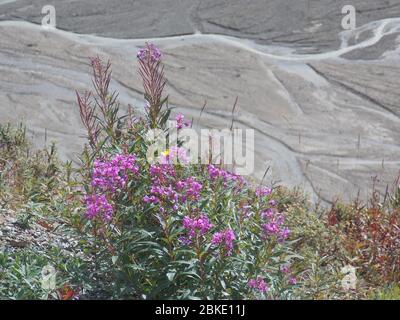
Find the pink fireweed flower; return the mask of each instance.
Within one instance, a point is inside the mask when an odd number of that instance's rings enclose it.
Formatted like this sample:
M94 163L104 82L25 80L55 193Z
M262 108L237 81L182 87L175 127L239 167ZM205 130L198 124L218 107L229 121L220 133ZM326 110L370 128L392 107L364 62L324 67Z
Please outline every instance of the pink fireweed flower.
M86 212L86 217L89 219L93 219L98 216L101 216L102 219L106 221L110 221L112 219L113 211L113 207L108 201L105 195L91 195L89 196L85 196Z
M124 155L118 154L110 160L100 160L98 159L94 161L94 165L92 173L92 185L94 188L104 192L111 191L109 192L114 192L118 189L124 188L128 180L128 173L136 174L139 170L138 166L136 164L136 159L135 155Z
M271 208L261 213L263 219L265 219L268 223L262 224L262 228L264 232L264 237L276 236L279 241L285 241L290 234L290 229L284 225L285 223L285 216L281 213L275 213Z
M276 201L272 199L268 202L270 206L276 206L277 205L277 201Z
M147 44L145 48L140 49L137 54L137 58L142 61L146 61L147 60L151 62L156 62L160 61L162 57L162 53L161 52L155 45L150 43L151 44Z
M200 193L202 189L202 184L197 181L194 177L190 177L186 179L178 181L176 184L176 188L181 194L181 199L184 203L188 200L198 200L200 196Z
M257 187L255 192L256 196L261 197L267 196L271 194L272 193L272 189L270 188L264 187L260 186L262 187Z
M154 196L147 196L147 195L143 197L143 202L148 203L158 203L159 201L160 200L156 197Z
M191 124L190 121L184 119L184 115L183 114L179 114L175 116L176 123L176 127L178 130L182 129L186 127L190 127Z
M230 256L232 252L233 248L233 243L236 238L234 233L232 229L227 229L227 230L220 232L216 232L213 236L211 243L216 247L222 245L224 245L225 254L226 256Z
M184 179L178 180L174 166L170 164L162 164L158 165L151 165L149 170L152 183L149 190L149 193L142 198L144 203L157 203L167 212L171 212L179 210L179 205L191 201L196 201L200 198L200 194L203 186L195 177L189 177ZM180 151L185 149L179 148L171 147L172 153L178 154L181 160L185 154ZM170 152L164 156L165 162L169 161Z
M288 274L292 271L290 271L290 266L288 265L284 265L280 267L280 271L285 274Z
M151 165L150 168L150 175L153 177L158 177L163 175L163 170L161 166L159 166Z
M203 187L201 183L197 181L195 177L189 177L185 179L179 180L176 179L176 173L172 165L164 165L156 166L152 165L150 168L150 172L152 183L148 194L143 197L143 201L146 203L159 203L167 208L167 206L172 206L172 211L177 211L179 208L179 204L191 201L196 201L200 198L200 194Z
M297 284L297 280L295 276L291 275L291 270L290 265L286 264L287 265L282 265L280 268L280 270L285 276L286 279L288 276L288 283L292 285L293 285Z
M200 215L200 216L196 218L192 218L186 215L183 219L183 226L186 231L187 235L186 237L182 237L180 238L181 242L185 243L186 244L191 243L192 240L198 236L202 236L206 234L213 226L208 218L208 217L203 214Z
M151 165L150 168L150 175L153 183L157 184L158 185L162 185L169 184L171 180L175 178L176 173L174 167L174 166L167 164L169 165Z
M176 203L178 200L179 196L175 190L173 189L171 185L167 186L152 185L150 191L150 193L158 199L158 201L162 200L167 201L171 201L169 202Z
M281 237L279 237L281 241L282 241L286 240L289 236L291 231L290 230L288 227L284 227L281 231L280 236Z
M187 165L189 162L189 158L187 154L187 150L185 148L173 146L168 150L167 150L161 154L160 160L161 164L165 165L170 164L175 164L179 163Z
M249 287L258 291L262 293L266 293L269 289L268 285L267 284L262 277L258 277L255 279L251 279L248 281L248 285Z
M183 236L180 236L178 239L181 243L188 246L189 245L192 243L192 240L187 237Z
M227 171L221 168L215 166L209 163L208 168L209 177L213 180L221 179L224 183L225 186L228 182L234 181L232 182L237 182L240 184L245 184L245 181L243 177Z
M273 218L274 214L275 214L273 210L270 208L262 212L261 213L261 217L264 219L268 219Z
M189 216L185 216L183 220L183 227L188 231L194 235L192 232L197 232L197 230L200 235L203 235L209 230L213 227L209 220L206 216L202 214L197 218L190 218Z

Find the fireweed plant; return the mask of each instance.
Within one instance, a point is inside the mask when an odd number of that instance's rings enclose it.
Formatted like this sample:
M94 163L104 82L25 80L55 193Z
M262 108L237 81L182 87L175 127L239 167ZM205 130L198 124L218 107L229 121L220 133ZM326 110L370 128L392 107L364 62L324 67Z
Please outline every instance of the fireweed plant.
M84 181L82 200L84 210L83 214L87 230L96 238L96 248L100 248L97 259L105 262L102 266L103 277L109 279L110 289L114 298L151 299L157 298L168 299L274 299L291 298L297 284L296 273L289 272L292 261L300 258L291 251L293 239L289 240L290 230L285 221L285 213L280 211L272 189L264 187L253 188L244 178L226 170L223 166L214 164L189 164L187 151L180 145L172 146L158 155L160 160L157 164L149 164L146 159L149 143L146 133L151 129L166 130L166 123L170 116L167 97L162 97L166 82L162 60L163 54L152 44L148 44L137 53L139 74L142 79L146 104L144 116L140 116L130 107L127 115L121 115L116 94L110 92L111 62L103 63L98 57L91 59L93 74L94 91L77 95L82 122L87 130L88 143L81 157L82 167L81 173ZM177 130L189 127L190 123L181 113L175 117Z

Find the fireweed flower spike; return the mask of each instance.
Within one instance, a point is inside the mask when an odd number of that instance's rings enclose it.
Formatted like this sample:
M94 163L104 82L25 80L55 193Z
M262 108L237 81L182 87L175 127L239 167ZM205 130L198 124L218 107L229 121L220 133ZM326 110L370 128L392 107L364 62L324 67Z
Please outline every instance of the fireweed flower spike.
M221 179L224 183L225 187L230 181L236 182L241 185L246 183L243 177L227 171L221 168L215 166L209 163L208 167L208 171L210 179L213 180Z
M91 220L99 216L105 221L109 221L112 219L113 211L113 207L108 201L105 195L90 195L92 196L87 196L85 197L86 209L86 217Z
M277 236L278 240L282 242L286 240L290 234L290 230L285 224L285 217L283 213L276 212L271 208L270 208L260 213L262 218L267 223L262 224L262 228L264 233L265 238L272 236Z
M277 202L276 201L272 199L272 200L269 201L269 205L272 206L276 206L277 204Z
M289 280L289 284L294 285L298 284L297 283L297 281L296 277L292 276Z
M124 155L118 154L110 160L100 160L98 159L94 161L94 166L92 174L92 186L96 189L103 192L114 192L118 189L121 189L125 187L128 179L128 173L135 174L139 171L139 167L136 164L136 159L135 155Z
M271 194L272 193L272 189L271 188L263 187L258 187L255 192L256 196L261 197L267 196Z
M145 48L139 50L137 54L137 58L141 61L145 62L148 61L152 62L156 62L160 61L162 57L162 53L161 52L155 45L150 43L151 44L147 44Z
M213 236L211 243L216 247L221 246L219 245L224 245L224 249L225 253L226 256L230 256L232 253L233 247L233 243L236 238L234 233L232 229L227 229L227 230L220 232L215 233Z
M188 200L198 200L200 197L200 193L202 189L202 184L197 181L194 177L190 177L185 180L182 180L178 181L176 186L178 190L182 192L181 197L182 202L186 202Z
M139 72L142 79L145 94L144 94L147 104L146 111L151 128L155 128L158 126L158 122L163 104L161 100L163 90L167 81L164 76L164 68L161 62L162 52L153 44L146 44L146 47L142 49L136 54L140 65Z
M176 124L176 128L179 130L185 128L190 127L191 124L190 121L184 119L184 115L180 114L179 114L175 116Z
M268 285L267 284L261 277L257 277L256 279L251 279L248 281L248 285L249 287L262 293L266 293L269 289Z
M183 219L183 228L185 229L187 236L183 236L179 238L182 243L187 245L191 243L194 238L205 235L213 226L210 222L208 218L208 217L203 214L196 218L192 218L186 215Z
M289 274L290 272L290 266L288 265L284 265L280 267L280 271L285 274Z

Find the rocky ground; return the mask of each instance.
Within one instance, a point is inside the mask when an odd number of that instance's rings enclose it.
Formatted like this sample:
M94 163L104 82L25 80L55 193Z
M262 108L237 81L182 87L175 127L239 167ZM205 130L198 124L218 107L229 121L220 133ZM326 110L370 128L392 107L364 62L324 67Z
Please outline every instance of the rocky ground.
M7 212L1 211L0 216L0 251L9 253L28 247L33 250L37 250L43 252L52 248L56 247L68 255L83 255L81 249L79 249L78 240L69 235L65 232L61 232L64 226L61 220L52 222L46 216L46 220L29 217L29 215L18 214L11 212Z
M268 166L268 181L277 180L286 185L304 187L314 198L329 202L337 196L347 199L354 198L359 190L364 197L372 185L372 177L378 176L377 186L382 190L393 181L400 168L400 144L399 69L400 1L352 1L357 10L357 30L343 33L340 25L342 1L237 1L200 1L117 1L55 1L58 30L48 30L36 25L42 20L41 8L47 1L0 1L0 98L0 122L25 120L36 144L41 146L54 139L58 141L62 157L72 159L83 144L83 132L76 107L74 90L90 89L91 84L87 57L98 54L113 61L113 88L121 92L121 103L143 108L142 89L136 71L135 52L149 39L164 51L170 103L192 118L199 127L228 128L232 121L232 107L238 95L238 104L234 114L234 127L255 129L256 178L261 178ZM200 111L206 100L207 104L201 118Z

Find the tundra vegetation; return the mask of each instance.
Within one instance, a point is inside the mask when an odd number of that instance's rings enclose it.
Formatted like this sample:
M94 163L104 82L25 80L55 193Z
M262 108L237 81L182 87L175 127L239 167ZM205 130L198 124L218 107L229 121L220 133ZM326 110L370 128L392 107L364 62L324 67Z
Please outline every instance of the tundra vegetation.
M151 129L167 130L167 122L171 117L171 109L163 92L166 81L163 69L162 54L154 45L148 44L137 54L139 74L143 81L144 97L147 104L143 114L130 107L128 112L123 115L118 102L118 94L110 90L111 64L96 57L91 60L94 89L90 92L77 93L77 102L83 125L87 131L87 142L77 164L58 160L55 144L43 150L33 150L27 138L24 126L1 125L0 133L0 299L308 299L400 299L400 241L399 236L400 192L398 179L383 195L374 190L368 203L357 201L347 204L337 201L328 209L311 203L301 189L288 189L281 186L264 186L231 172L224 165L188 163L186 149L179 143L158 154L160 162L151 164L147 160L148 149L152 142L146 133ZM177 131L192 125L181 113L175 116Z

